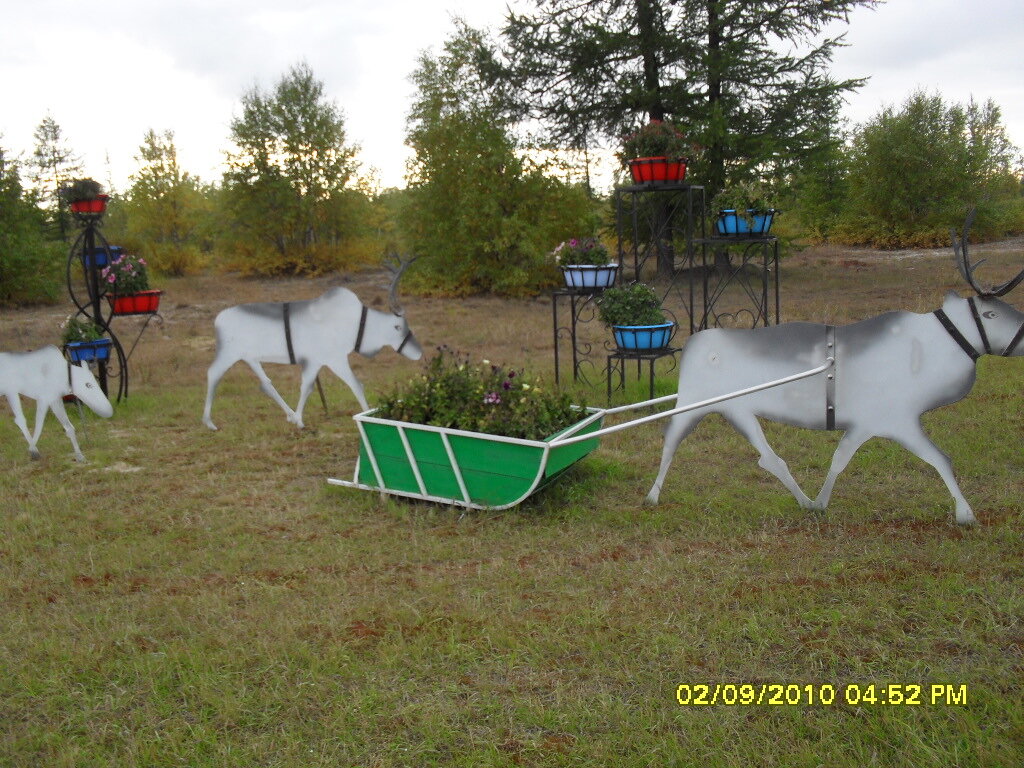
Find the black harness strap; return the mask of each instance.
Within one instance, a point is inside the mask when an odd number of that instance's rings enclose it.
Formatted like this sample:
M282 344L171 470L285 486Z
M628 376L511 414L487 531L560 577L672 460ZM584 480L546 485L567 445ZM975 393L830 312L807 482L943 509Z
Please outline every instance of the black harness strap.
M406 344L412 336L411 330L409 330L396 350L396 353L401 354L402 350Z
M361 353L361 349L365 328L368 311L367 307L363 304L362 308L358 331L354 349L355 353Z
M976 362L981 355L977 351L953 323L945 312L941 308L934 311L934 314L951 337L972 360Z
M290 318L290 303L283 303L283 316L285 336L289 360L289 364L296 364L292 340Z
M1024 338L1024 325L1023 323L1002 353L1002 356L1011 356L1016 348Z
M981 338L986 354L992 354L992 352L987 334L984 328L974 297L969 297L968 302L972 315Z

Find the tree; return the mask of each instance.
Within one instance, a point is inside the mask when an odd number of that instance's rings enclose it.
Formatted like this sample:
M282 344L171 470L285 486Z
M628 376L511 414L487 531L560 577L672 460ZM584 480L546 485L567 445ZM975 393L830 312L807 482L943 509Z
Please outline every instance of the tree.
M161 134L148 130L136 158L140 168L132 176L125 206L127 222L126 235L133 248L146 254L151 264L157 269L171 275L183 275L197 265L200 258L200 231L203 217L208 214L207 198L198 179L180 168L172 130Z
M971 101L966 105L946 104L940 95L916 91L898 108L888 106L856 131L849 154L848 205L841 228L841 238L848 242L866 242L887 247L947 244L949 227L961 225L967 207L979 207L973 235L997 234L1000 204L1019 203L1017 184L1019 153L1006 136L999 109L991 100L981 104Z
M231 122L231 137L238 150L228 155L229 169L225 176L226 197L234 228L232 234L234 250L247 257L253 269L269 272L314 272L333 267L331 252L341 241L356 235L350 212L356 193L346 187L356 172L356 148L347 144L343 115L336 105L326 100L323 86L305 63L292 67L269 94L256 87L242 97L242 115Z
M52 117L47 115L41 122L34 132L35 146L31 162L29 177L43 206L47 210L50 223L61 240L66 240L72 228L68 209L61 197L60 190L67 182L81 175L82 171L81 161L72 151L63 135L60 127Z
M58 295L62 248L60 244L47 242L43 236L44 216L31 195L26 194L21 182L18 164L8 158L6 151L0 145L0 304L7 305L53 300Z
M579 234L588 226L589 202L585 191L546 176L543 165L530 159L512 136L505 104L500 94L488 88L480 75L480 55L487 47L483 35L461 23L438 57L423 53L412 78L418 90L409 118L407 142L416 152L409 174L409 189L400 214L409 245L424 258L410 277L423 288L451 296L487 292L509 295L534 294L551 281L553 270L544 258L561 239Z
M704 149L693 168L712 196L730 181L767 169L784 171L802 158L828 145L827 120L843 93L859 86L863 80L834 81L826 69L843 35L820 38L821 31L832 22L845 21L853 7L875 5L878 0L538 0L535 14L509 14L504 31L506 64L493 66L492 78L521 88L523 112L544 122L555 145L571 148L585 147L591 136L614 140L636 126L643 115L652 120L670 119L689 128L693 140Z

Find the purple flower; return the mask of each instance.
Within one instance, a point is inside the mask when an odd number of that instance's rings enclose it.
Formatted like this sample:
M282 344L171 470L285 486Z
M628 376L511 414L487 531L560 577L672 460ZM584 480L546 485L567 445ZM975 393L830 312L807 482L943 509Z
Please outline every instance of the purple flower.
M501 404L501 398L497 392L490 392L485 395L483 402L486 404Z

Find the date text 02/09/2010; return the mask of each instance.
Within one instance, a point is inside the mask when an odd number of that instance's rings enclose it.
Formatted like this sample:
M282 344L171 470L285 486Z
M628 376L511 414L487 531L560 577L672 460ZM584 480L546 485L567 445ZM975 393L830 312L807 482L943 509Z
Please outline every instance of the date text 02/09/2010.
M680 706L750 706L754 705L773 706L807 706L845 704L851 706L902 705L967 706L967 685L937 684L858 684L832 685L764 683L750 684L719 683L715 684L684 684L677 685L675 696Z

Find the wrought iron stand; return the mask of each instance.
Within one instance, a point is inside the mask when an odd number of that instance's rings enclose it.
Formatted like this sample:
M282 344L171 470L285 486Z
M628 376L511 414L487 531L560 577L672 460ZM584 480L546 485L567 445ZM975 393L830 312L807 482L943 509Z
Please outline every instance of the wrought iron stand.
M780 323L779 244L775 236L753 236L749 237L729 237L701 238L694 242L700 249L702 280L701 290L702 304L698 329L727 326L732 327L746 327L767 326ZM737 250L736 258L729 258L727 266L720 260L716 265L715 252L720 249Z
M570 370L573 381L582 380L589 385L589 381L583 368L588 365L593 368L595 364L589 359L593 349L594 341L580 338L579 331L581 326L594 320L597 309L595 301L603 289L581 289L565 288L552 292L552 313L555 377L556 386L560 384L560 345L567 340L572 363ZM559 303L565 299L568 303L569 315L568 326L560 325L559 314Z
M103 213L75 213L73 217L82 230L69 250L66 271L66 282L69 295L77 311L75 316L82 316L93 322L112 342L112 360L96 359L97 379L104 393L109 396L109 381L114 378L118 382L116 396L117 401L128 397L128 361L139 339L154 317L162 324L163 318L156 312L139 313L148 315L127 354L110 324L114 314L112 305L104 312L103 301L107 294L106 285L101 279L101 273L104 266L112 262L114 251L100 230Z

